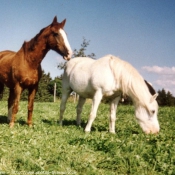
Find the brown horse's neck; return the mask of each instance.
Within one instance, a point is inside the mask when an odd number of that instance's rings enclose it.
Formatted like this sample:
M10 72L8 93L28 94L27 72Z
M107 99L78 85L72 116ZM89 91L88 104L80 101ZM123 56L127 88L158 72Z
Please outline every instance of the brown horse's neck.
M28 42L24 42L24 43L21 49L23 50L24 54L24 58L32 68L38 68L40 65L43 59L47 53L50 49L47 46L47 37L43 35L40 34L41 32L38 34L33 38L29 41Z

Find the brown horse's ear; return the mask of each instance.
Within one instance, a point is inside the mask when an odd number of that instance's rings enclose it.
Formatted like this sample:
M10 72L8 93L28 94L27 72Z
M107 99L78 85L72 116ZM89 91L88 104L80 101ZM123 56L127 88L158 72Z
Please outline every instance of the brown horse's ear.
M56 24L57 22L57 16L55 16L53 20L52 25Z
M66 19L65 19L60 23L60 27L63 29L66 22Z

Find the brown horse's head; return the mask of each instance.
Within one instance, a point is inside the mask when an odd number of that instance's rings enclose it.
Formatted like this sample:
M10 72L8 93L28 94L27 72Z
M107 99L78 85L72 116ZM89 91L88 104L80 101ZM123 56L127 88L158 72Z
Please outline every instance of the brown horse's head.
M65 60L69 60L70 59L72 55L72 51L65 32L63 29L64 25L65 25L66 19L61 22L62 23L57 22L57 18L56 16L53 20L52 24L50 25L51 33L48 39L48 44L50 48L51 49L55 51L61 55L62 55Z

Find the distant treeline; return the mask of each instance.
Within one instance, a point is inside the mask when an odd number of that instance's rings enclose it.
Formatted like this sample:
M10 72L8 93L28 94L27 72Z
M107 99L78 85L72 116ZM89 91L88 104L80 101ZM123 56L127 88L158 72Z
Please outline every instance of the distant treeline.
M171 94L172 93L168 91L167 93L165 90L166 89L161 89L163 90L158 90L157 94L158 93L159 94L156 100L157 100L157 101L160 107L161 106L175 106L175 97ZM125 97L123 102L122 103L127 105L128 104L132 104L132 100L128 97Z
M41 79L39 83L39 86L38 91L35 98L35 101L42 102L53 102L54 100L54 86L56 82L56 95L57 99L60 99L61 97L61 77L57 77L53 79L51 78L50 73L46 74L43 70L42 72L43 74ZM159 106L175 106L175 97L169 91L167 92L163 89L158 91L158 95L157 99ZM26 90L25 89L21 96L21 101L27 101L28 99L28 91ZM5 101L8 99L9 91L10 90L6 87L4 91L2 100ZM128 105L128 104L132 104L132 100L128 97L125 97L123 103L121 99L121 104Z

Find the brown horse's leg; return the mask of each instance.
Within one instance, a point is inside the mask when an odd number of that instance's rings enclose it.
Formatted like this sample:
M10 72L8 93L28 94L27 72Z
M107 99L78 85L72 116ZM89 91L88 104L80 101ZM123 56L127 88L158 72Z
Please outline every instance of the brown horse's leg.
M8 116L7 121L10 123L11 122L12 114L13 101L14 97L14 89L9 89L9 93L8 104Z
M4 98L3 97L4 85L4 84L0 82L0 99Z
M18 111L19 102L21 93L22 92L22 88L21 87L17 85L14 89L10 89L10 93L8 101L8 119L10 123L9 124L10 127L13 127L14 126L15 118L16 115Z
M31 89L29 89L28 104L28 115L27 124L30 126L32 126L32 117L34 102L34 100L38 87L37 85L35 88Z

